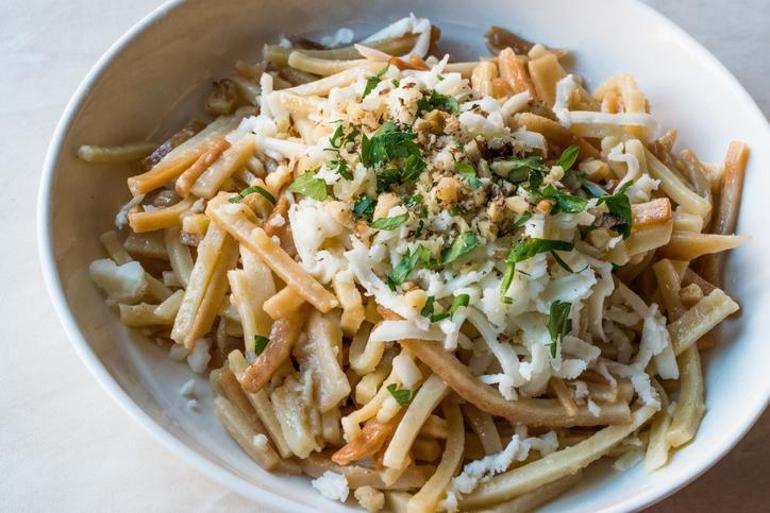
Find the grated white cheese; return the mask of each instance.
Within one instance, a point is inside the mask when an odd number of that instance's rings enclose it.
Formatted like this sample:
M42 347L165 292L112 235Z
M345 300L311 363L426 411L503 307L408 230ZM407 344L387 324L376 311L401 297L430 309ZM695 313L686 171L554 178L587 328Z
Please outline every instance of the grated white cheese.
M119 266L110 259L98 259L90 263L89 274L93 282L107 293L109 300L122 303L133 303L139 301L147 290L148 285L144 269L138 261L130 261Z
M212 340L205 338L203 338L196 341L192 351L189 354L186 359L188 364L193 371L199 374L204 373L208 366L211 356L209 351L212 345Z
M316 489L325 497L331 500L337 500L344 503L347 499L349 494L349 487L347 479L344 475L330 471L325 471L322 476L316 479L312 480L311 485Z

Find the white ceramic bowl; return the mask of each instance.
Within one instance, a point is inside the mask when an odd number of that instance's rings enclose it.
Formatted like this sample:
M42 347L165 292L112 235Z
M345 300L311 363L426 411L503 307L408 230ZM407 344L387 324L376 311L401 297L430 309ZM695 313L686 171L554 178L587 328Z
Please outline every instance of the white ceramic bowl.
M770 189L770 137L766 120L741 86L714 58L677 27L644 5L630 1L487 0L400 0L372 2L349 0L242 0L226 2L192 1L165 4L130 30L99 61L72 98L55 133L45 164L39 199L39 240L43 269L55 307L75 347L96 378L126 410L169 448L221 483L280 512L345 511L345 506L321 500L306 480L266 474L240 450L211 415L211 396L204 395L201 413L188 412L177 390L191 376L188 368L167 358L165 352L123 327L87 277L87 263L103 254L96 236L111 227L116 209L127 200L126 173L85 165L75 158L76 147L83 142L108 143L161 137L182 124L198 108L207 82L228 72L236 59L256 59L263 42L275 40L279 33L315 33L345 25L366 32L411 12L429 17L442 28L442 47L465 59L484 53L482 34L491 23L508 27L532 40L576 51L576 69L593 85L613 73L631 72L649 97L654 112L666 127L678 127L681 143L694 148L706 161L720 161L731 138L746 141L752 149L739 232L755 235L751 242L732 256L727 276L730 290L744 305L743 315L724 329L725 341L707 357L707 413L695 441L675 454L669 466L649 476L640 468L614 474L605 466L593 467L581 486L544 509L550 512L624 512L642 508L684 486L732 448L764 409L770 394L770 346L766 339L766 320L770 314L770 239L762 236L767 222L766 191ZM197 378L199 390L208 390L203 378Z

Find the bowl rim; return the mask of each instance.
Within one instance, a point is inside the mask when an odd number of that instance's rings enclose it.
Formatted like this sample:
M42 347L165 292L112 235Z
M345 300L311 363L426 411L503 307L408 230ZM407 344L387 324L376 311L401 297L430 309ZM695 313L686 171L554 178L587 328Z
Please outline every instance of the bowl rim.
M286 497L264 489L200 454L177 438L145 412L120 385L103 364L79 328L64 293L53 252L51 194L60 154L64 151L62 142L93 87L120 53L139 35L161 19L184 4L186 0L168 0L144 16L114 42L92 67L78 86L66 106L56 126L44 160L38 195L36 226L38 251L44 281L55 310L67 336L81 360L107 393L123 410L172 453L218 483L248 499L258 501L282 511L287 510ZM616 513L636 511L660 501L688 485L712 467L736 446L756 422L770 401L770 390L765 390L764 400L757 401L753 409L745 415L734 437L728 439L712 453L709 459L663 484L652 487L597 511L597 513ZM765 117L758 105L741 84L721 62L682 28L652 7L639 0L622 0L626 5L643 11L680 39L682 44L716 73L724 77L745 107ZM290 507L306 510L304 506L294 503ZM770 140L770 124L766 132Z

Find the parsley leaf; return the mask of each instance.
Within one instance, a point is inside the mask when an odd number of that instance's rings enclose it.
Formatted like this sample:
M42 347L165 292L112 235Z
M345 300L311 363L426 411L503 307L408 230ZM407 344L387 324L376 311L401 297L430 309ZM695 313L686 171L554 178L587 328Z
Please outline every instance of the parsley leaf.
M550 350L551 357L555 359L557 352L557 342L572 329L572 324L569 316L571 307L571 303L557 300L550 304L550 308L548 321L547 325L549 334L551 339Z
M434 313L435 301L435 296L430 296L428 297L425 305L421 311L421 315L428 318L433 323L449 318L452 318L459 308L469 306L469 294L458 294L454 299L448 311L438 313Z
M524 182L528 182L527 188L531 189L535 189L541 185L547 171L541 156L530 156L522 159L510 157L495 160L492 164L492 168L495 173L515 184L520 184Z
M453 242L447 251L443 254L443 264L448 264L453 262L473 250L481 244L481 241L475 233L471 231L466 231L459 235Z
M418 145L414 140L416 135L409 131L402 131L394 121L385 121L370 139L362 133L361 161L368 169L378 164L382 164L396 158L405 158L411 155L420 155L420 149Z
M390 217L375 219L369 226L373 229L383 230L390 231L394 230L403 224L407 221L409 217L409 213L404 213L399 215Z
M479 189L482 185L481 181L477 176L476 172L474 168L470 163L464 162L460 162L455 165L455 169L458 174L460 174L463 179L468 182L470 186L474 189Z
M327 197L327 190L326 183L320 179L314 178L314 173L310 172L305 172L305 173L296 178L293 183L289 186L288 191L295 192L319 201L324 201Z
M372 219L376 202L376 200L367 195L363 195L354 203L352 211L355 220L363 219L369 221Z
M629 237L632 229L633 219L631 204L626 192L633 184L633 182L626 182L618 191L611 195L601 197L598 202L597 205L605 204L608 208L611 215L617 218L619 222L612 228L619 233L625 239Z
M423 172L428 167L419 154L415 153L410 155L405 159L404 168L401 174L401 181L416 181Z
M545 187L541 193L544 198L554 199L555 203L554 208L549 212L553 215L560 213L558 212L575 213L582 212L586 207L588 202L587 200L556 189L551 183Z
M413 208L419 206L423 206L423 197L420 193L415 195L409 196L404 200L404 205L408 208Z
M432 90L429 96L423 96L417 103L418 111L417 109L418 116L424 112L428 112L436 109L455 114L459 111L459 103L455 98L439 93L434 90Z
M257 193L259 194L272 204L276 203L274 196L267 190L257 185L253 185L244 189L239 193L235 196L231 197L229 200L230 203L237 203L247 196L253 193Z
M390 167L379 171L376 175L376 190L378 194L386 191L392 184L400 182L401 174L398 169L394 167Z
M423 246L419 246L414 252L407 250L407 252L387 276L387 283L392 290L405 281L409 275L416 267L419 262L423 262L428 267L433 267L435 264L435 260L431 258L430 250Z
M562 153L557 163L563 169L565 173L575 164L580 153L580 148L578 144L572 144L565 149Z
M264 351L269 341L268 337L260 335L254 335L255 343L255 347L254 351L257 356L261 355Z
M527 211L518 218L513 224L514 227L518 227L524 225L532 216L531 212Z
M435 302L435 296L428 296L425 304L421 310L420 314L425 317L429 317L433 315Z
M336 149L340 148L342 140L344 134L344 130L341 123L336 127L335 131L330 138L330 143L333 148Z
M511 284L515 273L515 264L526 260L533 257L537 254L555 250L562 251L571 251L575 246L571 243L567 241L532 238L527 240L516 243L510 250L505 260L506 264L506 270L501 282L501 287L500 292L504 302L510 303L510 298L506 298L505 295Z
M365 98L380 82L383 75L388 69L389 65L387 65L375 75L367 79L364 91L363 92L362 98Z
M332 162L332 164L336 166L336 172L343 178L347 180L353 180L353 175L346 161L341 159Z
M398 384L393 383L387 386L388 391L393 397L400 406L405 406L409 404L412 398L412 391L409 389L400 389Z

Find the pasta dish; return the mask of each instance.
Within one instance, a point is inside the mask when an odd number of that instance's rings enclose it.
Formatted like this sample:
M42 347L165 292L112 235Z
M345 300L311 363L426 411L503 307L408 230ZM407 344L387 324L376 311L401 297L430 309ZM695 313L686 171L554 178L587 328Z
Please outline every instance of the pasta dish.
M642 463L649 472L666 465L674 451L694 438L705 411L701 352L716 344L719 323L740 309L721 284L725 252L744 242L735 232L748 149L742 142L730 142L723 164L703 163L691 149L675 150L677 132L658 125L647 98L631 76L618 74L593 87L568 69L569 51L531 43L497 26L485 35L491 54L472 62L454 61L439 50L440 31L428 20L411 15L352 45L354 33L344 28L320 42L294 37L264 47L262 63L237 62L231 75L214 83L198 116L164 142L80 147L80 159L99 164L129 163L136 172L127 180L131 199L116 215L116 229L100 236L108 257L93 261L89 273L125 325L138 330L195 371L209 376L214 411L229 434L256 463L268 471L307 476L326 498L355 503L371 512L531 511L577 484L583 468L602 458L612 458L618 471ZM207 406L190 380L179 388L193 416Z

